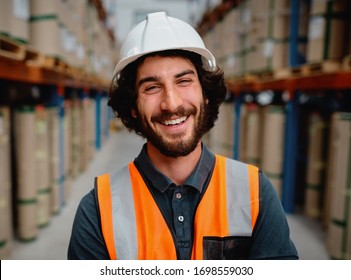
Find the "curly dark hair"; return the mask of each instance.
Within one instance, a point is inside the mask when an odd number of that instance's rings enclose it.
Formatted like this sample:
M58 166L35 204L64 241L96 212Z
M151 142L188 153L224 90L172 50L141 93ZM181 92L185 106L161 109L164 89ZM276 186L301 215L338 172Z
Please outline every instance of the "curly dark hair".
M109 99L108 104L113 110L116 117L121 119L122 123L130 130L134 130L136 134L145 137L142 132L140 121L139 118L132 117L132 109L137 110L136 102L137 100L136 79L138 67L142 64L146 57L154 56L173 57L183 57L189 59L195 67L201 84L204 95L209 101L206 107L205 118L206 123L204 126L205 132L209 131L213 126L218 117L219 107L226 97L227 89L225 83L223 71L218 66L215 71L209 71L203 68L203 64L201 56L198 54L193 52L182 50L166 50L145 55L139 58L125 67L120 73L114 76L109 89Z

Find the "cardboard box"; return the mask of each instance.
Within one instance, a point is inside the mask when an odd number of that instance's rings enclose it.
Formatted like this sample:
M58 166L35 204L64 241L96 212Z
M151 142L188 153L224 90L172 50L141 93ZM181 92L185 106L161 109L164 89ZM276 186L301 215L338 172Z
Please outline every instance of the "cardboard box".
M347 36L345 36L347 22L345 17L329 15L317 15L315 16L311 16L309 20L309 29L308 36L307 51L306 58L307 62L318 62L326 60L341 60L345 56L346 48L346 40Z
M284 150L285 120L285 116L284 107L277 105L269 105L263 109L264 126L264 130L262 134L262 159L261 166L263 170L267 175L272 182L279 196L281 197L282 193L283 162L284 158Z
M31 16L35 16L52 15L56 15L61 4L60 3L60 2L64 2L66 1L56 0L30 0L30 12Z
M57 57L62 57L63 53L62 52L62 47L60 31L59 23L57 17L53 15L49 17L31 17L29 28L30 28L30 37L29 44L34 48L40 52L46 55Z
M219 115L214 127L209 131L211 149L216 153L233 159L234 139L234 108L233 103L223 103L219 109Z
M256 104L252 103L246 105L246 109L247 113L245 121L246 123L246 130L245 141L246 143L245 162L253 164L260 167L261 159L261 143L262 123L261 108Z
M280 13L282 14L276 13L278 14L274 14L270 17L271 23L273 27L271 36L275 39L284 39L289 37L290 31L290 13Z
M11 158L10 153L11 149L10 136L10 109L7 107L0 107L0 156L1 160L0 171L0 238L0 259L4 259L8 258L11 252L12 248L13 233L12 212L12 192L11 169Z
M256 64L260 66L259 70L264 70L262 71L270 70L274 70L289 67L289 43L285 40L280 41L278 40L274 40L270 38L266 38L265 40L261 41L257 44L257 49Z
M10 1L8 2L12 2L12 10L10 28L10 36L14 39L20 42L27 44L29 40L29 0L22 0L18 1Z
M342 13L346 11L347 3L348 0L313 0L311 1L310 14L313 15L323 15L327 13L328 11L334 13Z
M11 1L5 0L0 0L0 8L1 6L0 13L0 34L4 34L5 35L10 36L11 31L11 27L12 9L12 5Z
M274 70L289 67L289 43L286 41L284 40L279 42L279 41L274 43L274 47L272 59L272 69Z
M351 114L339 112L333 115L331 125L331 140L329 148L328 170L327 177L327 200L328 209L327 248L330 255L333 259L351 259L351 199L350 195L351 191L351 141Z
M319 218L323 215L322 203L324 188L324 180L325 168L326 164L324 156L324 148L326 141L325 137L326 123L323 119L319 113L315 112L310 115L308 122L309 129L308 134L307 163L306 181L305 198L305 214L313 218Z

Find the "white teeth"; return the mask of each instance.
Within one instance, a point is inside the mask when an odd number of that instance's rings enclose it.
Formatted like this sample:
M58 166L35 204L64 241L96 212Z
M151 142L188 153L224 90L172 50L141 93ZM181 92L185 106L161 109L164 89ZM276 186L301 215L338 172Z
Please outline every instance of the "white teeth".
M186 119L186 117L182 117L177 119L171 120L166 120L164 123L164 125L176 125L180 123L185 121Z

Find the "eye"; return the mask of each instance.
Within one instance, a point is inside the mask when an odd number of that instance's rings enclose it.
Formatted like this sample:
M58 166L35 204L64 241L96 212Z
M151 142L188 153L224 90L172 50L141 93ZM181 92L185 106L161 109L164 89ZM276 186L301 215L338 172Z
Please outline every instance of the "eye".
M161 86L156 84L150 84L152 85L148 85L141 89L141 91L147 94L152 94L158 92L161 88Z
M188 78L184 78L180 80L177 82L177 83L182 86L186 86L192 83L192 79Z

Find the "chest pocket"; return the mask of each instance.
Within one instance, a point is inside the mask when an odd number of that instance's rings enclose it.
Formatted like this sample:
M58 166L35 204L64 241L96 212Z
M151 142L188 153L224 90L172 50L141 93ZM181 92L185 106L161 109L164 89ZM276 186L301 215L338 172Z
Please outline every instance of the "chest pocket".
M203 260L233 260L248 259L251 246L251 237L247 236L239 237L241 236L232 236L228 237L223 237L225 238L217 237L203 237Z

